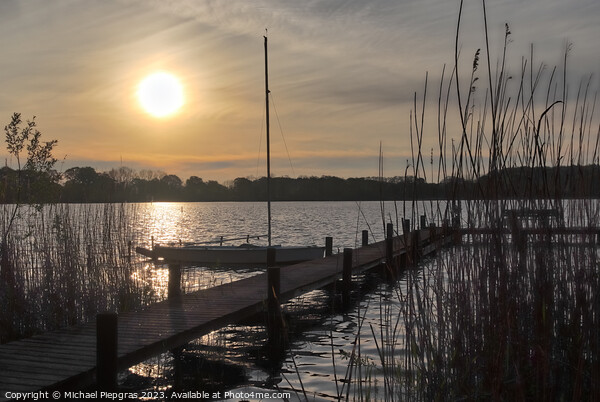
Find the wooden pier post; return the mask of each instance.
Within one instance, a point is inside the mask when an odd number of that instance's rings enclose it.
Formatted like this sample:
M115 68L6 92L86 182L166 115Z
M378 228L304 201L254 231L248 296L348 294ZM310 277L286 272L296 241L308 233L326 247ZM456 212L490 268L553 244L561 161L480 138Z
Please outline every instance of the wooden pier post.
M269 311L272 312L275 310L279 311L279 303L278 303L280 292L280 267L275 266L276 256L276 249L273 247L268 247L267 250L267 267L268 289Z
M418 263L419 259L420 249L419 250L420 244L420 230L416 229L411 232L410 253L410 259L411 265L415 265Z
M410 245L411 241L410 236L410 219L404 219L403 217L402 221L402 230L404 245L404 252L400 256L399 267L404 270L409 264L411 260L411 250Z
M399 260L398 266L399 270L405 270L408 264L408 250L405 248L404 252L401 253L398 258Z
M386 279L391 280L395 279L396 273L396 265L394 259L394 246L393 248L394 239L390 237L385 239L386 253L386 262L384 265L385 275Z
M368 245L369 241L369 234L368 230L363 230L362 233L362 247L364 247Z
M280 307L279 302L281 281L280 278L280 267L275 266L276 256L276 249L270 246L267 250L267 271L268 293L268 316L269 320L268 325L270 329L276 329L277 323L281 321L280 316Z
M118 370L117 359L118 337L118 317L116 313L101 313L97 315L96 324L97 343L96 346L96 383L99 390L106 391L115 391L117 388L117 376Z
M168 286L168 291L167 295L168 299L174 299L181 296L181 264L168 264L169 273Z
M132 252L132 241L130 241L132 240L128 241L128 262L131 262Z
M388 223L386 227L386 238L393 238L394 236L394 232L393 223Z
M344 248L343 255L343 267L342 300L343 308L346 309L349 307L350 303L351 278L352 276L353 250L354 249L348 248Z
M276 258L276 249L273 247L267 247L267 277L268 293L267 306L268 310L267 315L267 326L269 349L269 354L274 358L281 356L284 351L285 341L283 330L283 318L279 303L281 282L280 273L280 268L275 266Z
M410 232L410 219L403 219L402 222L402 231L404 235L408 235Z
M328 236L328 237L325 238L325 256L330 256L332 255L333 247L333 237Z
M420 229L425 229L426 227L426 215L421 215L420 218Z
M437 241L437 229L435 225L435 223L431 222L429 225L429 242L432 243L436 243Z

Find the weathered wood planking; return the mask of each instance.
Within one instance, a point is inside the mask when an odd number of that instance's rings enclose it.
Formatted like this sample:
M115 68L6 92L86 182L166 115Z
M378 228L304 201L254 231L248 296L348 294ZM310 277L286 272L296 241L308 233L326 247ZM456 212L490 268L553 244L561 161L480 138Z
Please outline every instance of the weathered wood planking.
M141 311L120 314L118 320L118 365L123 370L156 354L168 350L255 313L262 311L267 300L267 274L262 274L245 279L192 293L173 299L154 304ZM59 389L78 390L82 387L93 384L96 364L96 323L91 323L46 333L0 346L0 400L5 400L6 392L28 392ZM280 302L286 301L305 292L320 288L337 280L342 276L342 253L319 259L281 268L281 289ZM353 272L358 273L382 264L385 260L385 241L355 249L353 255ZM394 237L394 252L396 256L406 253L404 236ZM427 229L420 232L420 247L429 243L431 230ZM441 235L441 229L435 229L435 235ZM411 239L407 237L406 244L410 246ZM427 247L431 251L436 247Z

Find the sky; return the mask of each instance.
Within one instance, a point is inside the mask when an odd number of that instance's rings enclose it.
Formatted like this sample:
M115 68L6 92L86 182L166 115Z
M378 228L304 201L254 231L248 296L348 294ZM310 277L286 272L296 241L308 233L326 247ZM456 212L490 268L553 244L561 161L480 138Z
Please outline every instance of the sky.
M272 96L271 113L272 170L274 175L362 177L379 175L380 146L384 155L385 176L401 176L411 156L410 117L415 92L421 98L427 73L430 93L436 93L443 67L454 64L455 37L460 0L306 0L226 0L0 0L0 123L7 125L13 112L20 112L25 120L34 117L46 140L56 139L57 169L63 171L74 166L91 166L101 171L126 166L136 170L150 169L178 175L184 180L191 175L222 182L239 177L265 176L264 81L264 54L263 37L268 29L269 53L269 84ZM535 64L561 65L567 43L572 43L568 61L569 76L575 81L594 74L592 89L597 89L600 57L600 3L596 0L502 0L486 2L492 64L501 56L506 22L510 26L509 67L517 72L523 56L529 57L533 43ZM184 105L170 117L155 118L144 111L135 94L141 79L156 71L167 71L179 78L184 92ZM477 48L485 48L481 1L465 1L461 18L460 37L461 64L469 65ZM437 121L425 119L423 150L438 147ZM2 148L0 154L9 166L15 163ZM450 138L460 138L459 129L449 127Z

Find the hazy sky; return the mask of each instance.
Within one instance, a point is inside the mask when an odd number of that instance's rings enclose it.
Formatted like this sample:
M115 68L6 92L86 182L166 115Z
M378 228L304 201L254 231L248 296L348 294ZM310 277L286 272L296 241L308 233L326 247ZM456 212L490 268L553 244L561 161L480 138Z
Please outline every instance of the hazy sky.
M0 118L5 126L13 112L21 112L26 119L34 115L46 139L59 139L56 154L62 161L58 167L91 166L103 170L124 165L137 169L159 169L186 178L191 175L222 181L239 177L264 175L264 70L263 35L268 27L270 83L276 110L271 109L273 168L275 175L297 175L377 176L380 141L384 149L386 176L402 175L410 153L409 114L415 92L422 92L426 71L433 89L438 83L444 62L451 66L454 59L454 38L460 1L436 0L311 0L305 1L275 0L153 0L0 0ZM531 43L535 45L535 64L560 65L566 42L573 42L568 71L575 80L600 72L600 2L596 0L501 0L486 3L493 61L501 54L505 23L509 23L513 38L509 50L510 67L517 72L522 56L529 56ZM179 77L184 87L185 105L177 114L161 120L144 113L135 95L139 81L156 70L168 71ZM461 56L468 66L477 48L484 46L482 6L480 1L465 1L461 34ZM437 145L437 123L425 123L424 150ZM291 158L291 169L281 131Z

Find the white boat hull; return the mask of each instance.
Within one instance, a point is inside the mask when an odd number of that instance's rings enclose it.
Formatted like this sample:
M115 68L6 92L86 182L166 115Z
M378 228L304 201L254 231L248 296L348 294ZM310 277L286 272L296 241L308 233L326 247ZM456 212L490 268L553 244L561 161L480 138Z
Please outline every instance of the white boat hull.
M218 265L237 264L266 264L267 258L267 247L242 245L240 246L187 246L179 247L157 246L152 250L153 258L161 258L167 261L214 264ZM316 259L323 258L324 251L324 247L308 247L304 246L290 247L274 246L275 251L276 264L287 264Z

